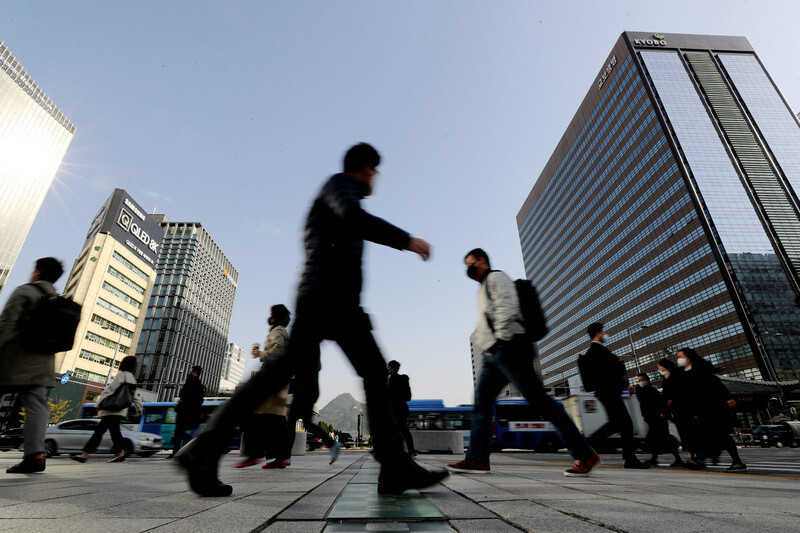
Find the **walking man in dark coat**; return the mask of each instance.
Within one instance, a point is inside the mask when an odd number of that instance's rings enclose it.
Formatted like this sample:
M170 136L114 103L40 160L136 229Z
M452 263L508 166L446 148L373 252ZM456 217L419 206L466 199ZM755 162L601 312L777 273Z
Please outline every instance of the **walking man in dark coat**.
M591 323L587 330L592 342L587 352L579 357L578 366L585 390L594 393L604 408L609 420L590 436L589 440L594 445L619 431L622 442L622 452L625 468L634 469L648 469L650 464L639 461L635 454L636 446L633 437L633 424L622 398L622 391L628 388L627 373L624 364L604 344L609 341L602 323Z
M202 371L200 366L195 365L191 367L190 372L180 392L178 400L175 405L176 417L175 431L173 437L173 450L169 457L173 457L180 449L183 445L191 440L191 436L186 432L198 427L201 421L201 409L203 401L205 389L199 378Z
M389 374L388 383L388 387L390 402L395 421L406 443L407 450L410 456L415 457L416 453L413 438L408 428L407 420L409 411L407 402L412 398L408 375L399 374L400 363L395 360L391 360L387 366Z
M343 172L330 177L316 196L307 218L304 238L306 261L298 288L295 323L291 331L288 349L283 356L268 360L259 372L239 388L231 399L218 408L203 430L176 458L187 472L191 489L202 496L226 496L232 494L232 487L217 480L218 463L234 427L268 396L284 387L294 374L296 386L291 410L301 413L309 411L319 397L320 343L324 340L333 340L339 345L364 383L368 416L373 438L375 459L382 463L377 486L380 494L400 494L406 490L431 486L447 476L445 469L429 470L416 463L403 449L402 438L391 414L388 400L386 363L373 337L369 317L360 306L362 283L362 254L365 240L418 254L424 261L430 257L430 247L428 243L364 211L360 200L371 194L378 174L379 154L372 146L364 143L352 147L345 156Z

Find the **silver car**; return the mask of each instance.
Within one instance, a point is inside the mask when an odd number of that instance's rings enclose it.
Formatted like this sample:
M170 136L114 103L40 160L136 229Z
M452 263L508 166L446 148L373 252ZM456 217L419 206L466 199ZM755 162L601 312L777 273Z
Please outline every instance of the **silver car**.
M45 436L45 456L50 457L65 453L79 453L83 451L83 447L92 435L100 419L76 419L61 422L47 429ZM123 448L127 456L135 454L145 457L151 456L162 449L163 440L160 435L128 430L123 426L121 430L123 441ZM95 453L112 453L112 442L110 432L106 431Z

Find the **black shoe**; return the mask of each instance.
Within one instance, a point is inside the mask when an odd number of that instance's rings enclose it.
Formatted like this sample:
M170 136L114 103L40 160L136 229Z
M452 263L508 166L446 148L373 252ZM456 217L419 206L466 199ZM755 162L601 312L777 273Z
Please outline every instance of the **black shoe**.
M438 483L450 475L445 469L429 469L424 467L410 458L403 458L392 464L382 465L378 483L378 494L385 494L398 495L410 489L421 489Z
M728 472L736 472L745 471L747 470L747 466L742 462L734 462L725 470Z
M650 464L636 460L635 461L631 460L632 461L625 461L624 466L625 469L650 469Z
M116 456L116 457L106 462L111 463L115 463L124 462L126 458L126 455L124 454L122 455Z
M675 461L669 465L672 468L677 468L686 466L686 465L682 459L678 458Z
M686 467L692 470L702 470L707 468L704 462L693 458L689 458L685 463Z
M8 468L5 473L14 474L25 474L43 472L46 467L46 459L42 456L36 457L32 455L24 457L21 462Z
M204 457L196 449L198 440L194 439L184 446L174 456L176 460L175 465L186 472L191 490L202 497L223 497L232 495L232 487L221 482L217 477L218 457Z
M80 463L85 463L87 460L88 459L79 455L73 455L69 457L71 458L71 459Z

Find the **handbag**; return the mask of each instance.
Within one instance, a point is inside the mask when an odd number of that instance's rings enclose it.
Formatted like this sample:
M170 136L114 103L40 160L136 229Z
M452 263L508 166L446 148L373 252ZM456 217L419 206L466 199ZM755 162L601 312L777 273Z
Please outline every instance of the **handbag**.
M97 405L98 409L106 411L120 411L130 407L133 401L133 392L137 386L130 383L121 383L117 389L113 393L106 397Z

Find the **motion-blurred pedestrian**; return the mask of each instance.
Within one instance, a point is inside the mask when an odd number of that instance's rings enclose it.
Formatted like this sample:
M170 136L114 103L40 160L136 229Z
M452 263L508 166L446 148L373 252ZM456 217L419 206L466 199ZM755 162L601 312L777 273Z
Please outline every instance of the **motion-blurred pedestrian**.
M405 441L408 453L412 458L417 455L414 444L413 438L409 430L407 421L409 409L407 403L412 397L408 375L398 373L401 365L398 361L392 360L387 365L389 374L388 383L388 389L392 413L399 430Z
M593 446L619 431L622 441L622 453L625 469L647 469L650 465L639 460L635 454L636 446L633 437L633 423L622 398L622 391L629 388L625 366L605 345L609 339L602 323L592 323L586 328L592 343L587 352L579 357L578 366L585 390L593 392L606 411L608 421L588 437Z
M173 458L183 445L190 441L192 437L188 432L199 427L202 416L202 406L205 393L205 388L200 379L202 367L198 365L193 365L182 387L174 408L176 413L175 429L172 440L172 451L168 458Z
M638 376L636 395L639 402L642 416L648 426L645 444L650 449L651 457L648 462L652 466L656 466L659 453L666 450L673 455L675 461L669 465L673 467L680 467L684 465L678 449L678 443L669 431L668 411L666 402L656 387L652 385L647 374L641 372Z

